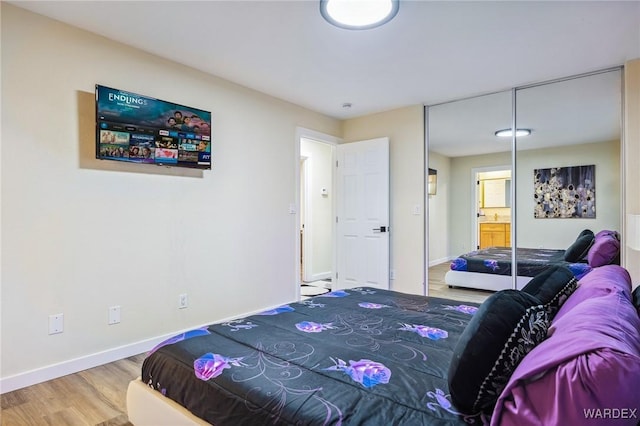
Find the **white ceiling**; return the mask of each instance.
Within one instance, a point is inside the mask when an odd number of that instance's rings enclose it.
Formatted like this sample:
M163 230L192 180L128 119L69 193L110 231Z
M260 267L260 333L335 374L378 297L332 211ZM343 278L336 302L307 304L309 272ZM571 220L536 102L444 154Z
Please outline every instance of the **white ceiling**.
M640 1L535 2L523 1L471 2L401 0L398 15L385 26L370 30L352 31L337 28L322 20L317 0L263 1L9 1L15 5L87 30L333 117L344 119L416 104L433 104L623 64L627 60L640 57ZM341 106L346 102L353 103L349 110Z
M622 74L620 69L516 90L516 127L532 130L531 136L517 138L516 146L518 151L559 146L619 140L621 132ZM511 128L512 118L512 94L510 90L433 106L429 108L429 149L449 157L465 156L510 151L512 138L498 138L493 134L500 129Z

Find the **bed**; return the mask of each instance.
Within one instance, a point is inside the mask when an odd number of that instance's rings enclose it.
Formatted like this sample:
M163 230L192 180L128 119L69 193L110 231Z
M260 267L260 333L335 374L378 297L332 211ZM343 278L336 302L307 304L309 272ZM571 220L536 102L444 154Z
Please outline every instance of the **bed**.
M516 253L517 267L516 273L517 289L523 288L533 277L554 265L563 265L571 269L576 277L580 278L590 271L594 267L601 266L605 264L619 264L620 243L619 234L615 231L604 230L595 234L590 230L584 229L567 249L518 248ZM445 283L450 286L496 291L512 288L512 247L489 247L461 255L451 261L450 270L445 275Z
M512 249L508 247L490 247L463 254L451 262L450 270L445 274L445 283L450 286L496 291L512 288ZM520 289L529 282L534 276L543 271L551 265L564 264L575 269L578 274L586 272L588 268L588 264L567 262L564 259L565 250L551 249L517 248L517 284Z
M454 345L479 305L451 300L418 296L371 288L358 288L329 293L241 319L205 327L172 338L152 350L144 361L141 377L130 384L127 397L129 418L134 425L214 424L219 425L290 424L343 424L374 425L398 423L415 424L455 425L473 421L473 417L459 414L448 398L447 373Z
M151 349L143 364L141 377L128 384L127 405L129 419L135 426L190 425L426 425L490 424L497 425L582 424L607 425L611 420L611 408L617 408L616 425L636 425L640 414L640 396L634 389L640 381L640 316L632 300L630 275L621 266L610 265L597 268L578 281L566 267L556 266L536 276L523 290L496 291L481 305L370 288L359 288L333 292L236 320L211 325L178 335Z

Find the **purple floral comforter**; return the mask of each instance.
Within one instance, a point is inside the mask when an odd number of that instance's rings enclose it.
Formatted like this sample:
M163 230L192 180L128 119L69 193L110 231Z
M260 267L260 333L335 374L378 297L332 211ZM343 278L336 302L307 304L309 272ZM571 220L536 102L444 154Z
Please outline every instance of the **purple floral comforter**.
M451 403L447 383L447 374L452 353L458 339L478 305L369 288L357 288L344 291L337 291L297 303L292 303L245 318L208 326L179 335L160 344L149 353L142 367L142 380L162 394L184 406L197 416L217 426L282 424L291 425L450 425L483 422L480 418L461 415Z
M508 247L489 247L464 254L452 261L450 266L450 270L486 273L502 275L512 275L512 249ZM587 263L571 263L564 261L565 250L551 249L517 248L517 275L533 277L544 271L550 266L561 264L569 267L578 279L591 270Z

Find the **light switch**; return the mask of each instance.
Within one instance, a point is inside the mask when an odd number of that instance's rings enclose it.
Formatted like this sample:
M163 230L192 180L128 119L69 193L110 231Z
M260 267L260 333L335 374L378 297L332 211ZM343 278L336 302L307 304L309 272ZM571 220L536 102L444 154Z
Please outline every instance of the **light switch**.
M113 306L109 308L109 313L108 324L111 325L115 324L120 323L121 319L120 313L120 306Z
M60 314L50 315L49 318L49 335L53 334L62 333L63 331L63 326L64 322L63 319L63 315L61 312Z

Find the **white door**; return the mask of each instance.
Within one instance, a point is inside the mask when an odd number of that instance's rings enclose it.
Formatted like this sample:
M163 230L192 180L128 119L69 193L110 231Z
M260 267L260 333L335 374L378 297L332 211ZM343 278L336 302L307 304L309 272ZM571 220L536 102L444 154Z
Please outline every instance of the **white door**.
M389 289L389 144L388 137L370 140L337 145L337 245L336 250L337 266L335 284L332 290L368 286Z

